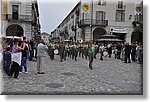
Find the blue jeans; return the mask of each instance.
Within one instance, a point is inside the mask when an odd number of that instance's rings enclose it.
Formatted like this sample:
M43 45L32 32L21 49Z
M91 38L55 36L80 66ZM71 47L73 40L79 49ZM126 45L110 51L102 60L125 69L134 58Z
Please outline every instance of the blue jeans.
M32 51L31 49L30 52L29 61L32 61L34 53L33 49Z
M11 60L10 62L6 62L5 64L5 68L6 74L8 74L10 70L11 64Z
M9 72L8 76L11 76L12 77L14 73L14 78L18 78L19 74L19 66L20 68L19 64L13 61L13 65L12 63L11 68Z
M23 57L22 60L20 68L20 72L22 72L22 66L24 66L24 69L26 73L27 71L27 62L26 64L27 60L27 57Z

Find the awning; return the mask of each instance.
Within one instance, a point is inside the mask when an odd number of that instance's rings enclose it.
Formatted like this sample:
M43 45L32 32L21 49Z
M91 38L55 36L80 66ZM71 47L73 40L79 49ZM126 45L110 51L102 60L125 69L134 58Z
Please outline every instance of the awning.
M112 31L110 32L115 33L128 33L128 29L124 28L112 28Z
M115 35L105 34L107 35L101 35L98 40L97 38L95 41L102 41L115 42L120 42L124 41L120 39Z
M22 39L22 37L14 36L4 36L4 38L15 39Z
M116 39L97 39L94 41L102 41L115 42L122 42L124 40Z

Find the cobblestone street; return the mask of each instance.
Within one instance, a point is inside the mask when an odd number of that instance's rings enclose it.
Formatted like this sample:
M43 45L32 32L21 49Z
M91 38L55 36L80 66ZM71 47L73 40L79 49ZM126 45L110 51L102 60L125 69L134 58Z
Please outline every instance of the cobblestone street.
M67 60L63 62L60 62L59 57L58 55L55 55L55 60L51 61L48 55L46 58L45 64L45 68L44 70L45 74L37 74L37 62L29 61L28 62L28 74L22 73L19 75L19 79L10 78L4 74L3 76L4 82L4 89L2 94L142 94L142 69L141 65L136 62L134 63L123 63L123 61L117 59L104 57L104 61L100 61L99 59L99 55L98 54L97 59L94 60L93 66L93 70L91 70L88 66L88 60L80 57L78 57L78 61L75 61L67 57Z

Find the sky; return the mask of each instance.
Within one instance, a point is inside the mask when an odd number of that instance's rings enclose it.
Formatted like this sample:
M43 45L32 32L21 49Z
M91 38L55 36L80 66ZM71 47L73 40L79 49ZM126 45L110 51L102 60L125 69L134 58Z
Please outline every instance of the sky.
M57 27L69 13L75 6L80 0L38 0L39 8L40 18L41 28L41 32L46 32L50 34L53 30L57 28ZM141 2L143 0L133 0L137 3Z
M46 32L50 34L53 30L57 28L57 27L69 13L75 6L79 1L80 0L38 0L39 8L40 18L41 28L41 32Z

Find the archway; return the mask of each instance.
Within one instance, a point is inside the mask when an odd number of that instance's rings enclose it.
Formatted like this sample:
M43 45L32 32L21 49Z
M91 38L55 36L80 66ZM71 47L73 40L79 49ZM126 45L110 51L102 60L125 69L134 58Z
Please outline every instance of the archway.
M132 44L133 43L137 42L141 42L142 44L143 40L143 32L142 32L138 30L134 32L132 32L131 39Z
M93 40L96 41L94 40L99 39L100 35L103 35L107 33L105 29L103 28L96 28L93 32Z
M22 27L20 25L14 24L9 26L8 26L6 30L6 36L15 36L22 37L24 32Z

